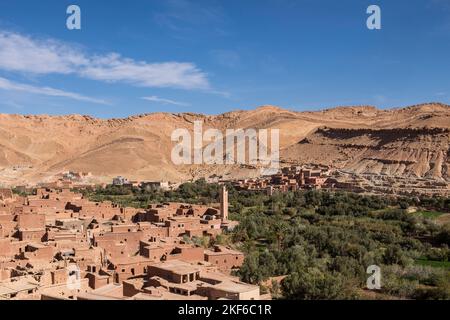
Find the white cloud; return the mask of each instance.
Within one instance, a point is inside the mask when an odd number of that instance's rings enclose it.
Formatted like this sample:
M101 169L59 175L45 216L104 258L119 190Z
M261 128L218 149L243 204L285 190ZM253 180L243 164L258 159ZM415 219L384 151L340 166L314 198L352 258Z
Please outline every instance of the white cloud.
M28 93L48 96L55 97L59 97L71 99L86 102L100 104L109 104L107 101L99 99L89 97L79 94L52 88L50 87L41 87L25 84L14 82L4 78L0 77L0 89L11 91L15 91Z
M55 73L66 74L73 73L77 66L81 66L89 63L84 56L68 46L52 40L35 41L30 38L17 34L5 32L0 32L0 68L6 70L37 74L46 74Z
M190 34L191 32L195 32L195 28L207 26L207 28L202 28L202 32L210 32L221 35L221 34L226 33L220 28L226 23L226 17L224 9L216 3L209 1L201 4L197 1L191 0L167 0L162 3L162 10L154 14L154 19L156 23L162 27L165 27L178 33Z
M209 85L205 75L194 65L190 63L169 62L163 63L154 63L150 64L143 62L137 62L131 59L123 58L117 54L109 54L108 56L96 57L91 60L89 65L80 70L80 75L87 78L112 82L124 82L143 87L170 87L188 89L208 89Z
M210 87L207 75L203 72L193 63L173 62L151 63L139 61L124 57L116 53L109 53L102 55L89 55L78 47L50 39L38 40L12 32L0 32L0 69L24 73L39 74L74 74L89 79L110 82L120 82L145 87L166 87L188 89L209 89Z
M151 96L147 97L142 97L143 100L160 103L166 104L170 104L180 106L189 106L189 104L168 99L162 98L155 96Z

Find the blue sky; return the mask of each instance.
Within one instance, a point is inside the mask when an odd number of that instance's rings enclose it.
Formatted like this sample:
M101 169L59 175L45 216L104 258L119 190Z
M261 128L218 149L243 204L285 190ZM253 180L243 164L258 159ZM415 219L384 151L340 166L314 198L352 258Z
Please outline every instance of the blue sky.
M195 112L215 114L238 109L249 109L268 104L296 110L313 110L342 105L374 105L381 108L396 107L431 101L450 102L450 0L370 0L163 0L72 0L0 1L0 113L41 114L87 114L103 118L120 117L149 112ZM69 31L66 27L66 9L71 4L80 5L82 12L82 30ZM382 30L367 30L367 7L372 4L380 5L382 12Z

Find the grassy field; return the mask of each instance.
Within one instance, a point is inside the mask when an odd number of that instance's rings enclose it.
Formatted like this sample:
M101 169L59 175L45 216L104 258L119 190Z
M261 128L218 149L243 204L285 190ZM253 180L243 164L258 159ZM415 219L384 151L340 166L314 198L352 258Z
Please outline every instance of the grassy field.
M416 265L435 267L433 268L438 268L449 269L450 271L450 261L436 261L421 259L419 259L415 261Z
M415 214L425 218L432 219L436 219L445 214L446 213L434 211L416 211Z

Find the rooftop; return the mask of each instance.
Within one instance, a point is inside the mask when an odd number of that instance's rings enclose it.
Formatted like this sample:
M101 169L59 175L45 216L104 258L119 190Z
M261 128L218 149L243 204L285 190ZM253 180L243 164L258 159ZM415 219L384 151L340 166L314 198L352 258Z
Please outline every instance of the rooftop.
M178 260L169 260L171 261L167 261L156 264L154 266L160 269L166 270L172 272L176 274L188 274L193 273L200 272L200 268L186 262L185 262Z

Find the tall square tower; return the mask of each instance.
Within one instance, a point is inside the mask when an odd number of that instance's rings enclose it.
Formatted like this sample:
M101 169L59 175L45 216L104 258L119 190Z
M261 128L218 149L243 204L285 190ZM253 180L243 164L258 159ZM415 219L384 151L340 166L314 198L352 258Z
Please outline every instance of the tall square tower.
M228 221L228 192L225 185L224 187L223 185L220 195L220 212L222 221Z

